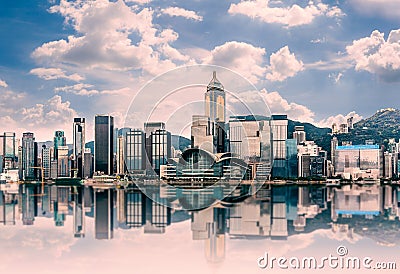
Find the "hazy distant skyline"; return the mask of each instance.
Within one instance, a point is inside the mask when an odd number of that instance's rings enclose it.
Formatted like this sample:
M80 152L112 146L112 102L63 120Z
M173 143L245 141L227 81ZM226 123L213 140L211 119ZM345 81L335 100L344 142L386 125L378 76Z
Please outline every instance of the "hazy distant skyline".
M39 0L35 1L5 1L0 6L0 34L2 38L0 62L0 131L16 131L18 135L27 130L34 132L39 141L50 140L55 130L64 129L70 143L73 117L87 117L88 140L92 140L94 115L100 113L115 115L118 128L133 97L146 82L159 74L182 65L209 64L223 66L240 73L261 90L273 113L287 113L289 118L325 126L353 111L356 119L371 116L377 109L396 106L400 99L400 27L398 22L400 7L397 0L260 1L182 1L120 0L72 1Z

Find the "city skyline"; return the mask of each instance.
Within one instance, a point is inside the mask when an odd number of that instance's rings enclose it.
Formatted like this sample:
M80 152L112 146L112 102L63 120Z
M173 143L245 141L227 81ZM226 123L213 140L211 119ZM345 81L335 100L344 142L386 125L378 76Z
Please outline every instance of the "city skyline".
M172 6L162 1L118 1L98 0L90 5L81 0L74 3L42 0L31 3L7 2L1 10L2 25L0 33L9 43L1 44L1 50L8 53L1 57L0 76L1 102L9 107L1 109L2 122L10 126L9 130L20 134L34 127L38 129L37 141L58 129L57 122L62 123L61 128L67 131L68 120L74 117L91 117L97 114L96 109L101 109L122 121L123 112L132 98L144 84L158 74L179 66L190 64L206 64L221 65L238 72L251 81L260 90L266 89L264 95L273 113L287 112L288 117L329 126L337 115L346 115L354 110L355 123L361 116L368 117L380 108L394 107L400 96L397 91L399 78L398 59L398 28L396 17L398 10L394 0L376 1L297 1L237 1L233 3L184 2L179 0ZM91 129L94 121L88 119L86 128ZM120 47L110 41L124 41ZM292 18L296 10L303 16ZM110 48L109 55L105 54L104 48ZM282 17L273 16L275 12L281 13ZM119 19L113 20L112 14L116 14ZM92 139L89 129L87 139ZM90 48L83 47L84 41ZM100 28L91 28L97 24ZM231 26L227 32L226 25Z
M286 114L266 116L252 113L266 107L264 100L248 99L249 91L238 84L245 92L233 93L218 80L215 69L204 93L204 99L194 102L203 104L204 115L200 115L192 107L191 131L190 144L173 146L171 134L168 127L174 119L168 118L167 123L150 121L157 109L175 95L175 90L160 93L161 99L153 107L150 103L150 117L143 124L143 130L126 127L119 129L114 126L114 117L110 115L95 115L95 139L93 147L86 149L85 138L85 118L73 118L74 139L71 154L67 145L64 131L58 130L54 133L53 147L46 142L39 151L39 142L35 141L34 133L28 132L23 133L22 146L15 137L15 133L7 132L0 139L2 147L0 161L5 181L14 181L9 172L13 174L18 171L20 180L54 180L66 178L85 179L104 175L118 183L121 175L129 180L135 179L154 178L186 184L197 180L204 186L218 181L233 184L252 181L260 183L283 179L300 181L309 180L327 181L364 180L397 180L400 175L400 144L392 137L385 141L364 138L363 143L353 138L337 139L342 135L347 135L355 130L353 115L342 124L332 124L331 133L325 132L323 139L329 138L330 147L323 141L308 137L304 126L295 126L289 131L289 122ZM225 117L227 112L236 113L239 108L235 107L235 103L251 114ZM393 113L395 109L385 109L379 113ZM160 84L164 83L162 78L153 81ZM175 82L175 77L163 76ZM18 146L18 158L14 155ZM135 110L136 103L129 108ZM367 127L363 127L363 131L370 131ZM142 92L146 98L148 93Z
M259 273L267 271L306 272L313 268L325 273L360 273L360 269L398 271L400 244L400 0L174 0L17 0L0 2L0 178L0 250L3 254L0 269L7 273Z

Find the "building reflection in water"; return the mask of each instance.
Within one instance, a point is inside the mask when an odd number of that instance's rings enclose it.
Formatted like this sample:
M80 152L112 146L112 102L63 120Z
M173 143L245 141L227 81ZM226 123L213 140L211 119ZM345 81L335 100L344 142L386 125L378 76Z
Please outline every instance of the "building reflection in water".
M112 239L118 230L140 230L147 234L164 234L169 226L181 221L189 221L193 240L203 242L205 256L208 261L214 263L222 263L226 255L226 242L241 239L266 239L285 240L293 235L310 233L319 229L329 229L339 237L353 238L355 234L373 239L381 244L396 245L400 242L399 203L400 193L397 186L359 185L325 186L315 186L311 185L299 186L294 185L278 186L265 185L253 195L249 186L239 186L229 195L221 201L214 202L212 206L189 211L178 208L190 208L215 201L224 194L224 189L210 188L197 192L178 189L172 192L161 187L152 185L145 190L148 196L135 186L123 189L107 186L62 186L48 185L42 186L25 184L15 187L1 185L0 196L0 222L4 225L16 225L31 226L35 224L35 218L43 218L54 219L54 226L72 226L72 237L85 238L87 218L94 220L94 239ZM73 222L66 222L67 216L72 216ZM166 206L173 203L173 208Z

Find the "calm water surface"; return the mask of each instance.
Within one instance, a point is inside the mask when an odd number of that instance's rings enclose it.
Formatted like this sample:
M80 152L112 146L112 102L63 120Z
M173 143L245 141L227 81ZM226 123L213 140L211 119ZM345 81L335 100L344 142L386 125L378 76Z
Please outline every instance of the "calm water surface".
M211 273L265 273L269 272L304 273L314 272L335 273L373 273L375 270L355 270L326 268L317 270L299 269L280 270L278 266L263 269L258 266L257 260L267 253L269 257L301 258L314 256L318 260L325 256L373 258L372 267L377 262L395 262L400 269L400 223L399 218L400 192L396 186L265 186L253 195L247 186L239 187L221 202L214 200L222 192L217 189L197 193L181 191L166 193L161 187L149 186L145 194L136 187L121 189L111 187L32 185L1 185L0 198L0 250L2 255L0 267L1 273ZM339 256L337 249L340 245L347 249L347 255ZM378 272L398 273L399 269Z

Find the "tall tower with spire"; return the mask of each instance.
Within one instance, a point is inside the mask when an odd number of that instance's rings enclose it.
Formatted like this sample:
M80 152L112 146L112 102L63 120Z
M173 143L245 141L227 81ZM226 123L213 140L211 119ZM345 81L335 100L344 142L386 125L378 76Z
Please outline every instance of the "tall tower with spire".
M226 101L224 87L221 83L216 76L216 71L213 71L213 77L207 86L207 90L205 94L205 115L209 118L210 124L210 128L209 132L213 137L213 153L220 153L228 151L227 139L226 128L225 119L226 121Z
M209 83L207 87L207 91L205 94L205 115L209 117L211 122L215 123L216 122L221 122L225 123L226 113L225 104L226 106L224 87L221 83L216 76L216 71L213 71L213 77Z

